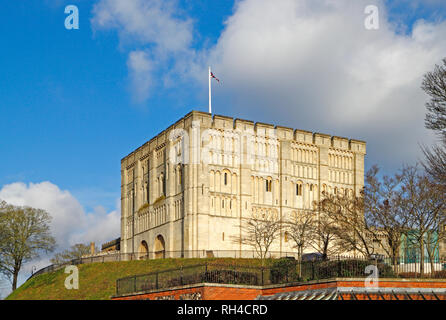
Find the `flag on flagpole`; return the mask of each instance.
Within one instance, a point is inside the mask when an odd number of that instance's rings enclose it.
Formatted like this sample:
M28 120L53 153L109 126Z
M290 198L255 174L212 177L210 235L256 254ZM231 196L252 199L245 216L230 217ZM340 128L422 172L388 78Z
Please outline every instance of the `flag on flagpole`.
M211 79L214 78L219 84L220 82L220 81L211 71L211 69L209 65L208 75L209 85L209 113L212 113L211 100Z
M215 79L216 80L218 81L216 82L220 82L220 81L211 71L210 73L211 77Z

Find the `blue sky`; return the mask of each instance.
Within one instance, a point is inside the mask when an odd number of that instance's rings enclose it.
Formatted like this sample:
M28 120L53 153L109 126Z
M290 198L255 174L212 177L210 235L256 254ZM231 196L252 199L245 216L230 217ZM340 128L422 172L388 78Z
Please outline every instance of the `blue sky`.
M94 1L32 1L3 1L0 7L2 22L1 34L3 45L0 54L0 102L4 121L0 128L2 157L2 165L0 169L0 186L17 181L30 182L49 181L78 195L88 206L103 205L110 209L115 205L114 200L119 193L119 162L122 157L192 109L203 109L206 104L206 97L182 92L178 94L173 90L161 90L142 106L133 104L129 95L125 52L119 48L119 40L115 32L93 32L90 22ZM194 43L195 48L214 45L224 27L223 23L233 12L233 1L188 1L179 1L179 15L192 17L196 29ZM409 7L402 0L400 5L394 5L395 1L390 1L392 10L391 16L395 21L406 18L409 28L414 21L420 18L428 19L438 15L437 6L420 6L417 11ZM64 27L64 6L75 3L80 11L80 29L68 31Z
M120 196L120 159L193 109L207 111L206 67L210 63L223 84L215 87L213 106L216 113L365 140L368 144L367 167L376 162L391 172L405 162L413 163L419 156L418 143L432 143L432 137L423 129L424 97L419 88L421 75L446 55L445 22L446 7L443 1L367 1L327 6L328 1L288 0L274 2L246 0L242 1L199 0L165 1L159 10L166 13L159 24L135 23L138 13L150 13L157 1L82 0L1 1L0 8L2 49L0 53L0 109L3 121L0 127L0 190L15 183L25 183L27 192L30 183L38 184L47 181L70 194L80 204L86 216L119 210L117 202ZM382 15L380 30L374 33L363 29L364 5L376 3ZM66 30L64 9L70 3L79 7L80 30ZM178 35L182 31L191 39L173 50L166 38L171 37L174 46L182 40ZM115 3L134 8L123 18L113 7ZM106 22L98 19L100 12L114 13ZM132 53L139 53L140 61L131 68ZM171 35L163 26L173 26ZM297 12L289 16L289 7ZM13 191L16 198L22 191ZM358 112L357 104L364 105ZM304 36L314 33L312 38Z
M111 209L115 204L115 198L119 196L120 174L120 159L174 121L191 110L205 104L205 99L192 94L180 95L162 90L142 105L133 103L129 94L127 78L126 56L120 48L117 36L112 32L98 32L94 34L90 23L93 1L60 1L54 4L34 0L30 1L4 1L0 6L2 24L1 35L4 49L0 51L0 68L2 72L0 79L0 105L4 121L0 128L2 157L2 165L0 169L0 186L17 181L30 182L49 181L84 198L87 206L103 205ZM215 42L223 26L223 20L231 13L232 5L229 1L182 1L181 6L195 21L201 41L211 44ZM79 7L80 30L65 30L64 25L64 6L74 3Z

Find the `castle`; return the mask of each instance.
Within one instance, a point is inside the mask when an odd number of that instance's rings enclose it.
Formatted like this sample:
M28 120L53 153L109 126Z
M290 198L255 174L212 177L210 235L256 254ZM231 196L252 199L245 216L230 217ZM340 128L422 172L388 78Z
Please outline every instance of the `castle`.
M240 237L242 219L249 219L254 213L271 213L283 219L293 213L302 213L306 210L313 210L314 201L319 199L322 191L358 194L364 185L364 159L366 152L366 142L333 136L223 116L197 111L193 111L121 160L121 253L138 252L140 256L147 255L152 258L168 257L241 256L254 248L233 240ZM272 244L271 252L294 252L292 241L288 240L284 231Z

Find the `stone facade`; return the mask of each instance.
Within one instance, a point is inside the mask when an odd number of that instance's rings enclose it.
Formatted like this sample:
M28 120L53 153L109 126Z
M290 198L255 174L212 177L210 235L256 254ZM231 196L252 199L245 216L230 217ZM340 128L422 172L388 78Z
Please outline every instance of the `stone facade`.
M154 253L154 257L163 257L166 252L177 252L179 256L191 256L193 252L221 253L227 250L230 257L235 253L253 249L233 240L240 236L242 220L251 217L253 213L271 213L284 219L291 214L300 214L313 209L313 201L318 200L322 191L357 194L364 186L364 159L366 152L366 143L361 141L238 119L193 111L121 160L121 252ZM270 250L281 252L293 252L292 244L284 233L275 242Z

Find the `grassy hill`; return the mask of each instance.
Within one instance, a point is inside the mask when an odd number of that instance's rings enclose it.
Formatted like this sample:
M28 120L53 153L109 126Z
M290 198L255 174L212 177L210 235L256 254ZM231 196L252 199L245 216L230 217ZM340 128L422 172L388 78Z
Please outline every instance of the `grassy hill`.
M7 297L7 300L77 300L81 299L96 300L109 299L116 291L116 280L127 276L146 273L202 263L206 261L210 263L235 264L239 265L260 266L262 261L256 259L208 258L210 259L164 259L141 261L128 261L97 263L78 265L79 271L79 290L69 290L64 287L65 278L69 275L64 273L64 269L49 273L36 276L25 283Z

